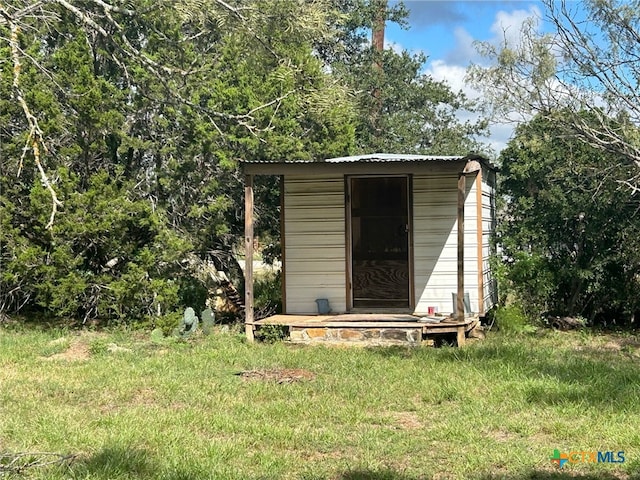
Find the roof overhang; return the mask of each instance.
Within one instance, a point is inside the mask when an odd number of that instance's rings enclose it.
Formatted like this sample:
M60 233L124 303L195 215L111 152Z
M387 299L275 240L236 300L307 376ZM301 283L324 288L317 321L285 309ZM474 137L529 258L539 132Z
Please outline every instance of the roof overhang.
M254 175L294 175L298 174L317 175L330 173L347 174L399 174L440 172L444 171L469 173L479 170L483 165L489 168L494 169L488 160L480 155L472 154L464 156L438 156L391 154L378 153L374 154L334 158L321 161L242 161L241 166L245 174Z

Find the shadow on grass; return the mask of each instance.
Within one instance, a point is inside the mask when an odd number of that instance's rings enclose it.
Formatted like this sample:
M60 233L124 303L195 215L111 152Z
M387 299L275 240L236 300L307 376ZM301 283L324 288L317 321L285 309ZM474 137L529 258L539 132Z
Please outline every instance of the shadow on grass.
M72 465L70 475L64 478L78 479L89 478L96 480L143 479L161 478L168 480L200 480L216 478L206 474L184 471L176 471L170 472L162 471L153 461L153 457L146 450L122 447L112 447L101 450L94 455L78 460ZM622 471L616 472L579 473L568 470L551 471L547 470L531 470L523 473L466 475L464 478L475 480L621 480L640 480L640 474L629 474ZM321 472L319 476L304 477L299 478L342 480L425 480L433 477L430 475L416 475L408 474L391 469L372 470L368 469L354 469L335 476L326 477ZM268 478L259 475L255 478L262 480ZM453 478L445 475L440 478Z
M142 449L117 446L105 448L90 456L76 460L71 467L72 478L90 478L98 480L106 480L129 479L135 478L144 479L162 478L172 480L194 480L204 478L187 471L163 472L153 460L153 455Z
M578 350L570 349L529 348L524 344L517 344L486 348L469 349L465 356L479 368L499 372L513 372L514 380L525 380L522 392L527 401L548 404L577 403L621 409L625 407L636 407L640 382L640 367L634 359L612 352L608 356L590 349Z
M120 447L109 447L101 450L90 456L78 460L74 463L72 468L73 472L79 476L89 475L98 478L120 478L133 476L142 477L153 477L156 472L156 468L151 461L151 456L144 450L134 448Z
M593 474L576 473L569 470L559 471L532 470L524 473L504 474L488 474L480 475L476 477L472 475L464 477L476 480L623 480L640 480L640 475L630 476L622 471L618 474L606 472L600 472ZM423 480L432 477L419 475L417 476L407 475L391 470L354 470L344 473L337 478L340 480ZM443 478L450 478L445 475Z
M474 480L623 480L639 480L640 477L635 475L630 476L623 472L619 472L619 474L615 474L607 472L590 473L586 474L573 472L569 470L557 471L533 470L527 473L517 474L489 475L479 476Z
M537 345L538 339L535 335L482 343L463 349L454 348L429 349L421 348L391 347L373 349L379 356L390 358L422 359L431 363L455 365L462 372L468 365L488 378L499 377L502 382L515 382L519 384L516 390L527 402L551 405L572 403L620 409L627 407L636 409L640 382L640 366L637 359L618 351L606 351L588 346L559 346Z
M421 477L409 476L405 475L392 470L365 470L359 469L346 472L337 478L340 480L417 480Z
M418 352L420 347L410 346L393 345L391 346L382 346L368 347L368 350L375 353L380 356L384 358L411 358L415 357Z

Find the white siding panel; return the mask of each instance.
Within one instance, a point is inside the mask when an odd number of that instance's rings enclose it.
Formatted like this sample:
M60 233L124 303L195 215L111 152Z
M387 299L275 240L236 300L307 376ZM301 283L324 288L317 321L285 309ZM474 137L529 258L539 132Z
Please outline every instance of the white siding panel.
M344 246L337 245L328 243L333 241L338 242L343 242L344 237L330 236L322 237L327 243L323 243L321 239L316 242L310 242L305 245L303 236L297 236L296 239L299 239L299 246L291 246L287 245L286 257L288 261L296 262L301 261L306 261L311 262L315 260L330 264L341 261L341 256L344 256ZM310 249L317 250L322 250L322 252L318 252L313 255L308 254ZM344 264L340 268L344 270Z
M295 217L298 218L298 223L291 223L287 226L289 227L287 232L309 240L313 239L313 235L320 234L325 236L329 236L337 234L339 228L343 238L344 236L344 220L340 221L327 220L323 222L322 218L313 218L305 216L302 211L297 211ZM286 211L290 214L295 213L291 211ZM331 208L329 205L325 208ZM344 205L340 207L344 209Z
M469 293L471 312L479 312L478 253L478 227L477 186L475 174L467 176L467 193L465 201L465 207L464 230L465 234L464 245L465 249L464 253L465 257L464 268L464 291Z
M496 217L496 190L495 186L496 178L496 173L485 168L483 169L482 202L483 244L483 256L484 304L486 312L497 303L497 283L491 272L489 259L493 253L491 246L491 239L495 227Z
M453 307L452 294L457 291L457 174L442 174L426 176L416 175L413 180L414 191L413 229L416 314L425 314L430 306L435 306L440 313L452 313ZM478 311L478 285L476 217L476 198L474 177L469 177L467 181L465 208L465 292L469 293L472 311Z
M286 309L287 313L315 313L317 298L328 298L333 312L344 312L346 308L346 273L344 179L342 175L325 175L319 177L287 176L284 185L284 210ZM441 313L453 312L452 294L457 290L457 174L441 174L417 175L413 176L413 241L416 314L425 314L429 306L435 306ZM483 174L482 199L482 236L484 299L478 299L477 218L475 177L468 177L465 207L465 292L469 293L472 311L477 312L481 301L488 310L495 302L496 295L495 286L489 267L490 239L495 223L495 173L485 170Z
M293 314L316 313L316 298L327 298L334 313L346 311L345 240L345 225L344 180L342 175L326 175L318 177L289 176L285 178L284 219L285 257L286 313Z

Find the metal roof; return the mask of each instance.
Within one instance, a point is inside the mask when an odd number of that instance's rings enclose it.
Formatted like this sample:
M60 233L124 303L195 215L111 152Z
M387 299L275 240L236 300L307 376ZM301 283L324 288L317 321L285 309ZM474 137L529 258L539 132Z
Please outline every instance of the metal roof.
M314 161L306 160L244 160L240 162L245 173L277 175L294 172L307 174L313 172L317 173L329 171L335 172L356 173L360 172L377 173L417 171L438 166L445 168L452 167L459 163L478 161L492 169L496 169L485 157L475 154L452 156L380 153L346 156Z
M315 164L322 163L365 163L388 162L426 162L431 161L435 162L468 160L475 159L485 159L482 157L474 154L453 156L424 155L408 154L374 153L369 154L339 157L319 160L241 160L241 163L250 164L306 164L311 163Z
M442 156L426 155L404 154L375 153L373 154L360 155L352 156L340 157L324 160L327 162L334 163L357 162L392 162L415 161L449 161L462 160L465 156Z

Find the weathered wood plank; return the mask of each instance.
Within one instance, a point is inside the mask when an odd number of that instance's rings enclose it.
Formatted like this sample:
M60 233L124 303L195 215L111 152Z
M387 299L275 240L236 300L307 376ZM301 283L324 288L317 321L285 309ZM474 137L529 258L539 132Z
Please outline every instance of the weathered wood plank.
M399 260L357 260L353 262L353 286L354 304L356 307L359 300L366 299L399 300L408 305L409 281L409 270L407 261Z
M253 253L254 231L253 220L254 206L253 175L246 175L245 179L245 273L245 332L248 342L254 342L254 326L253 283Z
M378 326L384 325L389 326L408 326L420 327L427 330L440 330L453 329L452 332L457 332L457 327L462 326L467 330L471 329L478 320L475 318L467 318L462 321L452 318L445 318L439 323L428 323L421 321L421 317L405 314L350 314L328 315L290 315L278 314L256 321L255 325L265 325L270 324L296 326L346 326L356 328L361 327L365 327L373 325Z
M476 255L477 257L478 305L478 311L479 315L485 315L484 296L484 279L483 262L484 258L483 251L483 221L482 216L483 212L482 197L482 168L477 173L475 181L476 193L476 223L477 245Z

